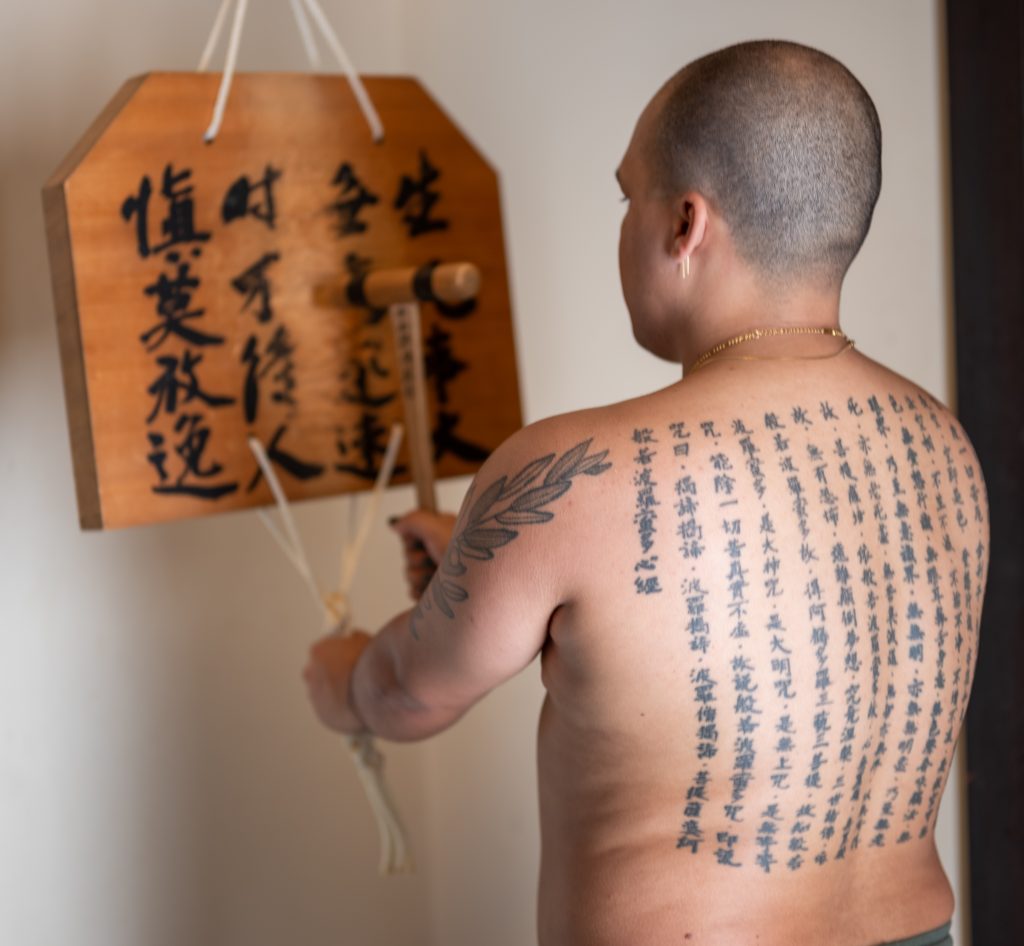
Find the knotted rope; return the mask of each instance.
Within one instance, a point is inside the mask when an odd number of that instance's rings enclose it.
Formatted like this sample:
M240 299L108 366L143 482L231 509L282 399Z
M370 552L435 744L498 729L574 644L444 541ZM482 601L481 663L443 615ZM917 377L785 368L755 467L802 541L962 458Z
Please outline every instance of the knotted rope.
M323 612L323 631L346 634L351 626L350 588L366 542L378 513L383 492L391 478L402 437L402 427L396 424L392 428L386 451L375 484L353 535L350 523L341 554L337 589L326 593L321 592L310 565L288 501L262 444L256 437L250 437L249 444L276 502L283 528L279 528L265 509L257 510L261 520L300 576ZM411 870L413 865L402 826L385 784L383 774L384 757L376 747L372 735L363 734L346 737L357 772L375 816L380 842L380 874L393 874Z

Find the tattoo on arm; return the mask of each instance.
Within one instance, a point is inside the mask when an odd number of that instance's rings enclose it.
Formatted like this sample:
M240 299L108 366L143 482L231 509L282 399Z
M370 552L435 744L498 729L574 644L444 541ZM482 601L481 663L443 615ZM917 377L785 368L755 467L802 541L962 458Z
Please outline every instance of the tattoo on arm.
M468 599L469 593L462 582L470 561L487 561L495 558L495 550L513 541L519 534L517 527L546 523L554 519L554 513L545 508L560 498L571 488L573 479L579 475L596 476L611 468L611 462L605 462L609 450L587 454L593 438L581 442L557 458L553 452L530 462L511 478L504 475L489 485L467 508L451 541L436 574L411 615L410 631L419 640L417 625L424 612L435 607L448 619L454 619L456 605Z

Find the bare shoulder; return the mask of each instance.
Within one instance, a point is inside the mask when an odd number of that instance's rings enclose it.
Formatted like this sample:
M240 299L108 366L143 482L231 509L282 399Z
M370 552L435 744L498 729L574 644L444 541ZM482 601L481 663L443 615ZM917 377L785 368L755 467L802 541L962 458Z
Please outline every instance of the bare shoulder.
M599 502L626 477L630 476L630 458L638 441L643 439L645 429L652 429L678 413L679 393L669 397L670 388L628 400L556 415L533 422L515 433L496 449L478 476L473 488L476 493L504 477L506 491L511 484L517 487L537 479L549 486L561 481L566 492L578 477L597 479L587 483L586 494L572 493L573 506L586 506L590 502Z
M920 410L927 413L934 424L941 427L943 431L943 450L948 459L953 457L964 466L965 473L968 479L976 483L980 496L975 497L983 509L987 510L987 492L985 486L983 473L977 453L968 433L952 408L919 384L890 371L891 375L903 383L911 394L911 401L915 401Z
M473 492L478 494L500 479L504 479L506 495L513 486L516 491L528 484L534 486L562 483L566 491L577 476L597 477L618 467L640 409L653 395L637 399L555 415L531 423L508 438L493 452L474 483Z
M559 576L564 575L571 556L564 554L588 508L600 501L607 480L616 463L607 425L599 410L554 416L528 425L508 438L493 452L475 478L465 498L455 528L452 544L459 558L459 571L471 562L500 558L505 577L517 570L533 574L533 581L557 589Z

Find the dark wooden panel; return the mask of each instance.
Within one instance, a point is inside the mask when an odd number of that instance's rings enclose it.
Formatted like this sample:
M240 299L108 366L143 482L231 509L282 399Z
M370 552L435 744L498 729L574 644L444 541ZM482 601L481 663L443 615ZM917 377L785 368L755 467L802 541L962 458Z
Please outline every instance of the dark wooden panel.
M978 452L987 483L991 510L991 554L976 677L966 722L970 848L971 922L974 946L1024 945L1024 911L1020 910L1024 886L1024 362L1024 9L1024 0L947 0L953 198L954 268L958 412Z

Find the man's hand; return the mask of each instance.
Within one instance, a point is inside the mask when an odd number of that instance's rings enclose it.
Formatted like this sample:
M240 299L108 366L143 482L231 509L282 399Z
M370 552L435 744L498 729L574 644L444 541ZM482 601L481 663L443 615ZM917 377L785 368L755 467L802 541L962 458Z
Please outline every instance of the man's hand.
M360 630L346 635L332 633L317 641L310 650L308 662L303 674L312 706L318 718L328 728L348 734L356 734L369 731L365 721L357 715L353 693L353 675L357 663L374 638ZM419 511L414 511L390 523L402 539L405 561L405 573L412 597L418 599L429 583L438 562L443 558L452 534L456 520L456 516ZM366 656L372 666L362 667L363 679L373 681L372 691L385 681L392 684L393 671L386 647ZM409 636L407 628L400 636Z
M453 533L456 517L452 515L416 510L392 522L391 527L402 537L405 560L405 575L412 600L418 600L425 590L438 564L442 560Z
M360 630L346 635L331 634L316 642L311 648L308 662L303 674L312 706L321 722L329 728L348 734L357 734L366 731L366 726L356 714L351 701L351 683L353 670L360 656L373 638Z

